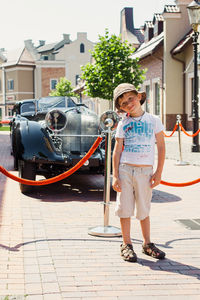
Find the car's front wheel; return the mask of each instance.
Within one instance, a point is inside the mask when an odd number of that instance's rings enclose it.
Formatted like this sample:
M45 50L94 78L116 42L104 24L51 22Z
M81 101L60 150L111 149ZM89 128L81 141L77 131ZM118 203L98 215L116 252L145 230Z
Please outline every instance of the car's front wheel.
M35 180L36 178L36 165L34 163L25 161L19 160L18 164L19 172L19 177L22 178L31 180ZM22 193L27 194L25 193L29 193L33 190L33 186L20 183L20 189Z

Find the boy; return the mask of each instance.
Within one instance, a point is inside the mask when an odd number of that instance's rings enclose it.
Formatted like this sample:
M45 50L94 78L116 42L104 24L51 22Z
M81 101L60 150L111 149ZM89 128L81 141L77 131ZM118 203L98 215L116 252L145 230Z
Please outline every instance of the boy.
M163 126L159 118L143 111L141 105L146 101L146 93L137 91L133 85L128 83L122 83L115 88L114 93L114 97L115 107L120 111L126 113L126 117L119 122L116 133L116 138L113 156L113 180L112 184L113 188L117 193L116 206L115 214L119 216L120 220L123 240L123 244L120 245L121 255L124 260L133 262L137 262L137 256L133 249L130 234L131 218L134 214L135 207L136 205L136 217L140 222L142 233L144 240L142 247L142 252L155 258L162 259L165 257L165 253L156 247L150 240L150 225L149 214L152 195L152 189L160 183L165 157L165 146L163 132ZM158 161L156 170L153 174L155 140L157 144L158 154Z

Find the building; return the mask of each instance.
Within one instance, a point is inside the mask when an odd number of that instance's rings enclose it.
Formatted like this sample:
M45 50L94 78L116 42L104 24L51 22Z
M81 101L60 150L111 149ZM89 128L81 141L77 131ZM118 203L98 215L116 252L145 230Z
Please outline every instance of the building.
M57 83L61 77L66 77L72 84L72 86L76 86L78 78L81 74L81 66L91 61L91 55L89 51L93 49L94 43L87 39L87 33L78 31L76 40L72 41L69 34L63 34L63 38L61 41L49 44L46 44L44 40L40 40L38 46L35 46L31 40L26 40L24 48L6 53L4 50L0 50L0 112L3 116L12 114L12 104L18 100L36 98L48 96L51 91L55 89Z
M151 21L146 21L143 27L144 40L135 51L133 58L139 58L139 62L143 69L147 69L146 78L141 88L146 90L147 96L147 100L145 105L145 109L150 112L160 116L167 130L172 130L176 122L177 113L181 115L183 125L187 130L192 129L192 119L191 119L193 87L193 58L192 31L188 18L187 7L191 0L176 0L174 5L165 5L162 13L155 12Z
M19 49L5 54L3 61L1 61L0 70L0 109L2 117L6 115L12 115L12 108L14 103L18 100L25 99L34 98L35 94L34 89L34 77L35 63L34 59L25 47L24 49Z
M143 31L143 27L139 28L135 28L134 25L133 12L133 8L129 7L125 7L121 12L120 25L120 32L122 41L127 41L132 44L132 45L134 48L138 48L139 47L142 42L143 44L144 38Z

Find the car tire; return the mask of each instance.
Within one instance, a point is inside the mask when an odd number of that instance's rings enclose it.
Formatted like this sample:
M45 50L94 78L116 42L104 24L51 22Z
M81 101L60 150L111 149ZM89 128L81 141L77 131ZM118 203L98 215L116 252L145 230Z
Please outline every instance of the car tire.
M31 180L35 180L36 178L36 167L34 163L30 162L23 161L19 160L18 163L19 173L19 177L22 178ZM20 183L20 189L23 194L25 194L29 193L33 191L33 186Z
M18 166L19 162L18 158L13 154L14 166L14 170L18 171L16 170L18 170Z

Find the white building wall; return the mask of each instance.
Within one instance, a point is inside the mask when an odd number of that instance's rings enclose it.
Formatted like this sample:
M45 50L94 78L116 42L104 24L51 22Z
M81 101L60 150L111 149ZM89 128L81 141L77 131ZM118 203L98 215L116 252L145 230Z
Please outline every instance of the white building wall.
M59 53L56 56L56 60L65 60L66 68L66 78L71 81L73 86L76 86L76 75L81 75L81 71L80 66L85 64L91 61L91 55L89 51L93 49L94 45L94 43L88 40L87 37L87 33L83 32L78 32L77 35L77 39L69 44L66 44L63 49L61 49ZM85 51L82 54L80 51L80 44L84 44Z

